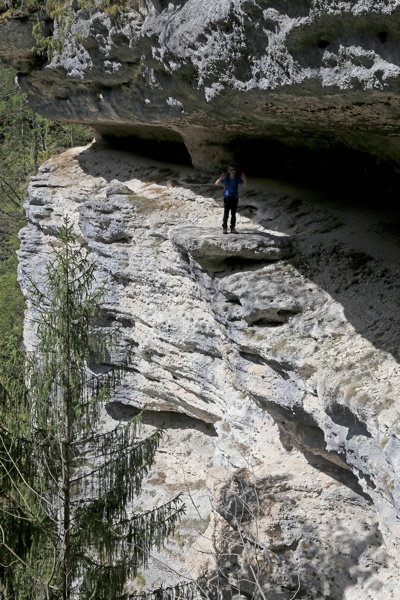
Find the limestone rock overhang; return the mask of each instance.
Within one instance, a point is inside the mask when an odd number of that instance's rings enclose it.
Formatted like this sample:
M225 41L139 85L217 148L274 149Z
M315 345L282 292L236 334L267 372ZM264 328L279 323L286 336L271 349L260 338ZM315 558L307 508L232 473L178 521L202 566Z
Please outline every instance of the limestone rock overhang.
M215 171L231 160L239 162L249 175L260 174L311 173L313 177L328 178L331 186L340 173L366 190L371 187L371 180L379 178L388 189L400 169L400 62L398 53L400 9L397 3L305 3L301 1L262 3L205 0L200 3L190 0L169 2L148 0L114 15L107 11L74 9L73 21L61 49L49 61L33 52L32 28L37 16L5 19L1 26L0 59L16 69L20 86L27 93L32 107L44 116L62 122L76 122L90 125L99 136L117 145L125 144L132 149L191 163L201 170ZM43 32L56 38L60 31L46 16L42 16Z

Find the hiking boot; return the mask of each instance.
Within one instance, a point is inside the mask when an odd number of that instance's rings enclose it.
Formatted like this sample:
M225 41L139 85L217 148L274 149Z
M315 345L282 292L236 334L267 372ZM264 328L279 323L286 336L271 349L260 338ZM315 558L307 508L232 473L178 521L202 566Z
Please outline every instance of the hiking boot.
M233 227L232 229L231 227L231 233L234 234L238 234L237 230Z
M223 227L223 234L227 234L228 232L227 228L225 227Z

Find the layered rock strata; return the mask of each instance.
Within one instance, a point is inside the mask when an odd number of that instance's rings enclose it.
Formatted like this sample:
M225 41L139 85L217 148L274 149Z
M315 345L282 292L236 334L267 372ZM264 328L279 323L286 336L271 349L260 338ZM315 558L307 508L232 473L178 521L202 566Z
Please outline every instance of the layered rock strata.
M57 121L86 123L102 135L112 139L127 138L134 148L174 154L191 161L197 167L210 170L234 157L248 169L294 168L300 160L302 169L315 167L314 172L337 172L338 168L346 169L349 149L361 153L358 179L371 181L376 170L400 161L399 92L400 63L398 54L400 7L398 0L311 1L209 0L136 0L124 6L105 9L71 6L63 21L53 23L45 14L40 15L44 35L50 35L54 51L50 62L31 51L35 44L31 31L37 16L5 19L1 26L0 58L18 70L19 83L38 112ZM294 155L285 151L285 147L303 151Z
M162 164L95 146L70 151L45 163L31 181L26 209L29 226L21 232L19 282L28 297L28 277L42 273L50 245L66 214L72 219L79 241L87 246L98 266L99 281L109 280L102 327L120 327L120 342L115 358L133 343L134 349L129 372L103 419L110 426L146 405L149 410L145 428L163 423L168 432L139 506L144 507L184 490L189 513L163 555L155 555L151 569L142 575L149 586L162 580L175 582L181 572L192 578L206 571L209 583L225 597L237 594L288 600L292 598L385 600L398 597L399 517L399 357L399 213L376 212L344 198L317 194L266 180L252 180L239 205L238 236L221 236L222 191L190 168ZM28 348L33 344L28 306L25 335Z

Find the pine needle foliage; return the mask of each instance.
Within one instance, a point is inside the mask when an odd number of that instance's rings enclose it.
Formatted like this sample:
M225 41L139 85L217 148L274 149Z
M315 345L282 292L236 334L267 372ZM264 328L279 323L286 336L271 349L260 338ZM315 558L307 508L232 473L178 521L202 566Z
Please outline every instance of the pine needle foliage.
M103 296L104 285L95 280L95 267L85 250L75 242L72 226L66 218L46 271L45 286L32 285L32 300L35 312L37 342L35 350L31 355L17 351L10 353L7 366L0 369L0 407L2 419L0 430L0 478L2 489L0 504L0 596L12 600L104 599L122 600L128 598L126 583L137 575L139 568L147 565L151 549L161 547L185 511L179 496L153 510L138 514L132 511L130 504L141 489L143 480L152 464L163 433L160 428L147 438L138 437L141 415L111 431L102 431L99 420L101 412L124 373L126 364L111 364L108 351L113 343L112 336L101 336L93 327Z
M169 586L163 587L153 590L130 594L127 600L199 600L202 598L212 598L208 585L205 577L201 577L194 583L190 581L181 583L174 586Z

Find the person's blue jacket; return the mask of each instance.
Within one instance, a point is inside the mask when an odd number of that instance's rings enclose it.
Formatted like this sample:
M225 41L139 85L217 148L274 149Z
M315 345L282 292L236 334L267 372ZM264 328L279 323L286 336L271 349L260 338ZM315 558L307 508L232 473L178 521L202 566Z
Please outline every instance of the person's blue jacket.
M232 178L228 175L224 177L226 178L221 179L221 183L225 186L225 190L224 195L226 197L234 196L232 197L238 197L239 192L238 187L239 185L244 184L244 180L240 177L236 178Z

